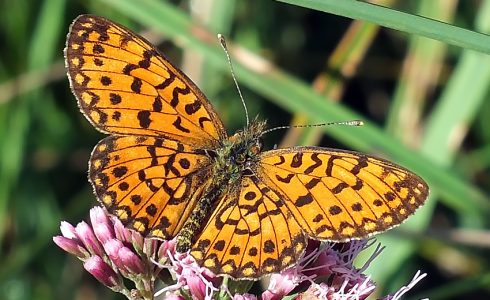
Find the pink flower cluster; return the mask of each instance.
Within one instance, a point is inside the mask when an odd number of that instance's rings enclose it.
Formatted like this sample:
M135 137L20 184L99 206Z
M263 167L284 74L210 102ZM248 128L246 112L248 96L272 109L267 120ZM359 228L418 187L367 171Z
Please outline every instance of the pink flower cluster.
M379 255L383 249L378 245L368 261L360 268L354 267L353 262L360 252L373 245L373 241L354 241L347 243L322 243L310 240L304 255L295 265L277 274L272 274L269 278L268 288L258 297L248 293L253 282L244 280L237 281L215 275L205 268L199 267L193 258L186 253L175 253L175 241L160 241L144 238L138 233L125 228L117 218L108 216L102 208L96 207L90 211L91 226L83 221L75 227L66 222L62 222L60 227L62 235L53 237L54 242L61 248L82 260L84 268L102 283L113 290L126 295L128 299L152 299L156 298L181 300L188 299L202 300L213 299L252 300L259 298L265 300L277 300L285 297L297 299L365 299L374 292L376 286L364 272L371 261ZM397 300L426 275L417 273L411 283L391 296L387 296L383 299ZM134 282L134 287L128 290L123 281L123 277Z
M66 222L62 222L60 227L62 235L53 237L53 241L62 249L74 255L82 261L84 268L98 280L108 287L129 297L138 296L145 299L152 299L154 292L154 281L162 269L151 261L158 261L166 251L171 246L169 242L162 242L155 240L145 239L138 233L126 229L118 219L108 216L101 207L93 207L90 212L91 225L81 222L75 227ZM123 276L135 283L135 289L130 290L124 285Z

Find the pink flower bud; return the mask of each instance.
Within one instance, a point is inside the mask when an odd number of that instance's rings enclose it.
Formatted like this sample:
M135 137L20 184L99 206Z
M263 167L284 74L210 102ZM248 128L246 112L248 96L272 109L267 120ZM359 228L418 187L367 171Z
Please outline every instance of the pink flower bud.
M132 231L124 227L124 226L121 222L121 221L114 217L110 217L113 222L114 229L115 235L117 239L123 242L132 243Z
M107 264L98 256L92 256L86 260L83 265L86 270L91 274L98 280L105 285L111 288L122 285L122 280L111 267Z
M83 244L88 250L91 253L100 256L101 258L104 254L102 247L98 241L92 229L88 224L84 222L79 222L81 223L78 223L75 229L78 236L82 242Z
M91 222L95 235L99 241L103 244L108 240L115 238L113 227L108 217L104 211L101 207L95 207L90 210L90 216Z
M189 292L193 297L193 299L202 300L204 300L206 295L206 287L205 283L196 275L194 274L190 274L187 276L185 276L185 279L189 288Z
M90 255L77 239L73 239L67 238L63 236L56 236L54 237L53 238L53 242L65 251L74 255L81 259L84 259L90 256Z
M154 240L148 239L144 239L141 234L135 231L131 230L130 232L131 234L131 243L136 250L142 252L145 247L145 243L151 242Z
M165 261L170 257L168 256L173 256L175 253L175 243L176 245L175 238L171 240L166 240L161 243L158 249L157 254L157 261Z
M120 260L124 266L124 267L128 272L136 274L143 274L144 272L144 266L140 258L133 252L128 248L124 247L119 249L118 254Z
M119 256L119 250L124 247L124 246L121 241L120 241L116 239L112 239L105 242L103 246L106 254L108 255L110 259L118 269L122 269L124 272L124 265Z
M78 239L78 235L77 235L75 227L69 223L65 221L62 221L60 227L61 232L63 236L69 239Z
M297 286L299 282L296 275L297 271L291 268L284 271L279 274L272 274L270 278L269 285L268 289L262 293L262 299L267 300L274 300L281 299L288 294Z

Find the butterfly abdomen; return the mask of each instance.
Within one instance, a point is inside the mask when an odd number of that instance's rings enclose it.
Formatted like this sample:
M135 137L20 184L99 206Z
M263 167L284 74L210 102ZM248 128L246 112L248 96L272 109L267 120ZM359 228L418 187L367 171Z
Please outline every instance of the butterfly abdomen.
M197 239L216 206L216 203L232 181L231 177L235 177L225 169L235 168L232 163L224 163L225 158L224 158L223 153L217 153L213 151L211 155L207 154L214 160L212 173L206 175L211 177L212 184L205 190L203 194L198 200L190 216L184 224L177 237L176 250L181 253L188 251Z
M198 201L191 215L183 226L178 235L177 238L176 250L181 253L188 251L197 238L208 218L213 208L214 204L221 193L223 188L215 185L210 188Z

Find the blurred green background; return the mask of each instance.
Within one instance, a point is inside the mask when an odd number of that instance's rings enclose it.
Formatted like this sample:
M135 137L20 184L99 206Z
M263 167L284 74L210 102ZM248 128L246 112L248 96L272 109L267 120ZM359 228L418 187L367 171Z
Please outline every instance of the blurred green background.
M217 0L198 1L116 0L66 1L61 0L11 1L3 0L0 6L0 299L123 299L104 287L84 271L80 263L54 245L51 237L58 234L61 219L75 224L87 218L89 208L97 204L86 177L88 159L92 148L102 137L79 112L65 73L62 51L70 22L79 14L89 13L103 16L123 24L147 37L192 78L214 104L230 133L244 126L245 116L222 51L215 37L218 32L225 35L251 117L258 115L274 126L360 119L367 124L362 127L331 126L322 128L276 131L266 136L268 146L318 145L363 151L390 159L413 170L427 180L431 188L431 196L425 206L403 226L379 236L378 240L387 247L367 271L380 286L380 296L395 291L420 270L429 274L406 298L457 299L490 299L490 204L488 196L490 189L490 101L490 38L470 31L490 33L490 1L458 1L454 0L414 1L381 0L376 3L408 13L402 17L392 10L384 10L352 1L291 1L314 9L273 1ZM427 23L415 14L452 24L456 27ZM369 22L358 21L317 10L325 10ZM421 37L429 29L439 41Z

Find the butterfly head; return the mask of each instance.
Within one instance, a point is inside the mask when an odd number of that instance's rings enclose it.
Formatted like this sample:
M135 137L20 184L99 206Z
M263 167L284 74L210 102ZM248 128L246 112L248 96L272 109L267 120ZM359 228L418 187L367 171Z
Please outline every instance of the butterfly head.
M217 152L217 165L220 170L229 169L236 174L246 174L257 159L258 155L262 150L263 146L261 136L267 122L255 119L246 127L236 133L223 143L225 144Z

